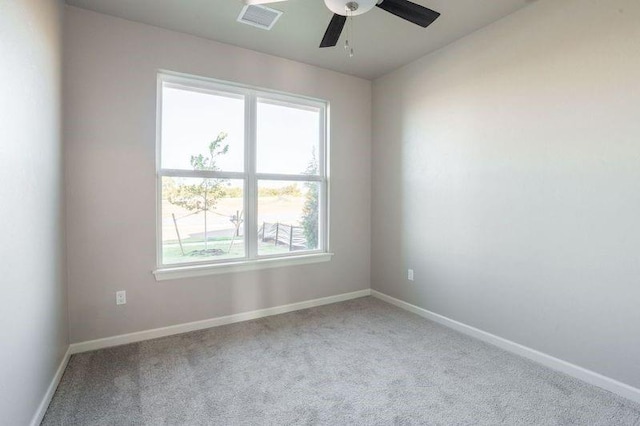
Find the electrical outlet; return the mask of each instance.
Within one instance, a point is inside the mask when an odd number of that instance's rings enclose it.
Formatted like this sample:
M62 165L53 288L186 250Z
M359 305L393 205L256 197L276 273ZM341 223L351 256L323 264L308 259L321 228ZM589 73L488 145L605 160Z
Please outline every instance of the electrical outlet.
M126 291L122 290L123 291L117 291L116 294L116 303L117 305L121 305L126 304Z
M414 270L412 269L408 269L408 274L407 276L409 281L414 281Z

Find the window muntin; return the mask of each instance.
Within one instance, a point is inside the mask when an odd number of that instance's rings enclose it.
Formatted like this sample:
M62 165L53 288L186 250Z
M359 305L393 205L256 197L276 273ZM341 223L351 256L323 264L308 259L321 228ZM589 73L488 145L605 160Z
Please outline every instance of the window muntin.
M159 74L158 137L158 267L167 267L238 262L327 252L327 234L326 119L326 102L285 95L199 79Z

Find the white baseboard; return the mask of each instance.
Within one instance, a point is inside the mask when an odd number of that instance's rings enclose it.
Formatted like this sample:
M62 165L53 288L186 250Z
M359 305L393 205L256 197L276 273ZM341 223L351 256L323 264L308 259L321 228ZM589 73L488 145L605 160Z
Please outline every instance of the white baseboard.
M88 341L71 344L69 353L73 354L132 343L214 327L295 311L348 300L368 296L372 293L370 289L352 292L295 303L220 317L137 332Z
M32 426L37 426L41 423L63 375L71 355L71 348L69 347L64 355L62 360L45 394L34 415L30 424Z
M465 334L529 359L552 369L559 371L588 383L594 385L631 400L640 403L640 389L631 386L595 372L576 365L536 350L473 327L384 294L375 290L371 290L371 295L379 299Z

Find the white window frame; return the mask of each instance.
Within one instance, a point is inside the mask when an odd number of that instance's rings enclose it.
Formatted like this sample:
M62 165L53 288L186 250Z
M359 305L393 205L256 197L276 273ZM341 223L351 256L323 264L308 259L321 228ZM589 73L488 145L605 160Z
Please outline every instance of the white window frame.
M206 78L164 71L160 71L157 78L156 139L156 244L157 268L153 272L157 280L163 280L286 266L329 261L332 255L329 250L329 208L328 119L329 105L326 101ZM240 258L172 264L163 264L162 257L162 180L164 176L182 177L240 179L244 181L243 195L245 218L244 224L245 256ZM162 95L164 85L232 97L233 95L245 98L244 171L240 172L180 170L161 168ZM318 249L267 255L258 255L258 196L257 185L260 180L271 180L319 183L319 224ZM257 105L259 99L296 107L308 107L320 110L318 161L319 175L258 173L256 157L257 151Z

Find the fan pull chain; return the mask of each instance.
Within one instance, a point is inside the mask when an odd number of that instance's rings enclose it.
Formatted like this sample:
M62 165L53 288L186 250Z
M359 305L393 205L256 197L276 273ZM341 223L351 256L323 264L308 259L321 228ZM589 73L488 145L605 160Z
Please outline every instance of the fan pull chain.
M347 51L350 58L354 56L354 50L352 46L354 44L348 41L353 39L353 19L352 10L347 7L346 6L347 21L348 19L347 26L347 36L345 39L345 43L344 47L345 51Z
M350 36L349 27L349 23L347 22L346 34L344 47L345 51L349 51L350 47L349 40ZM348 22L350 15L350 11L348 7L346 5L345 8L347 19Z
M353 41L353 18L352 14L349 18L350 36L350 37ZM354 55L354 51L353 47L350 47L349 53L349 57L352 58Z

